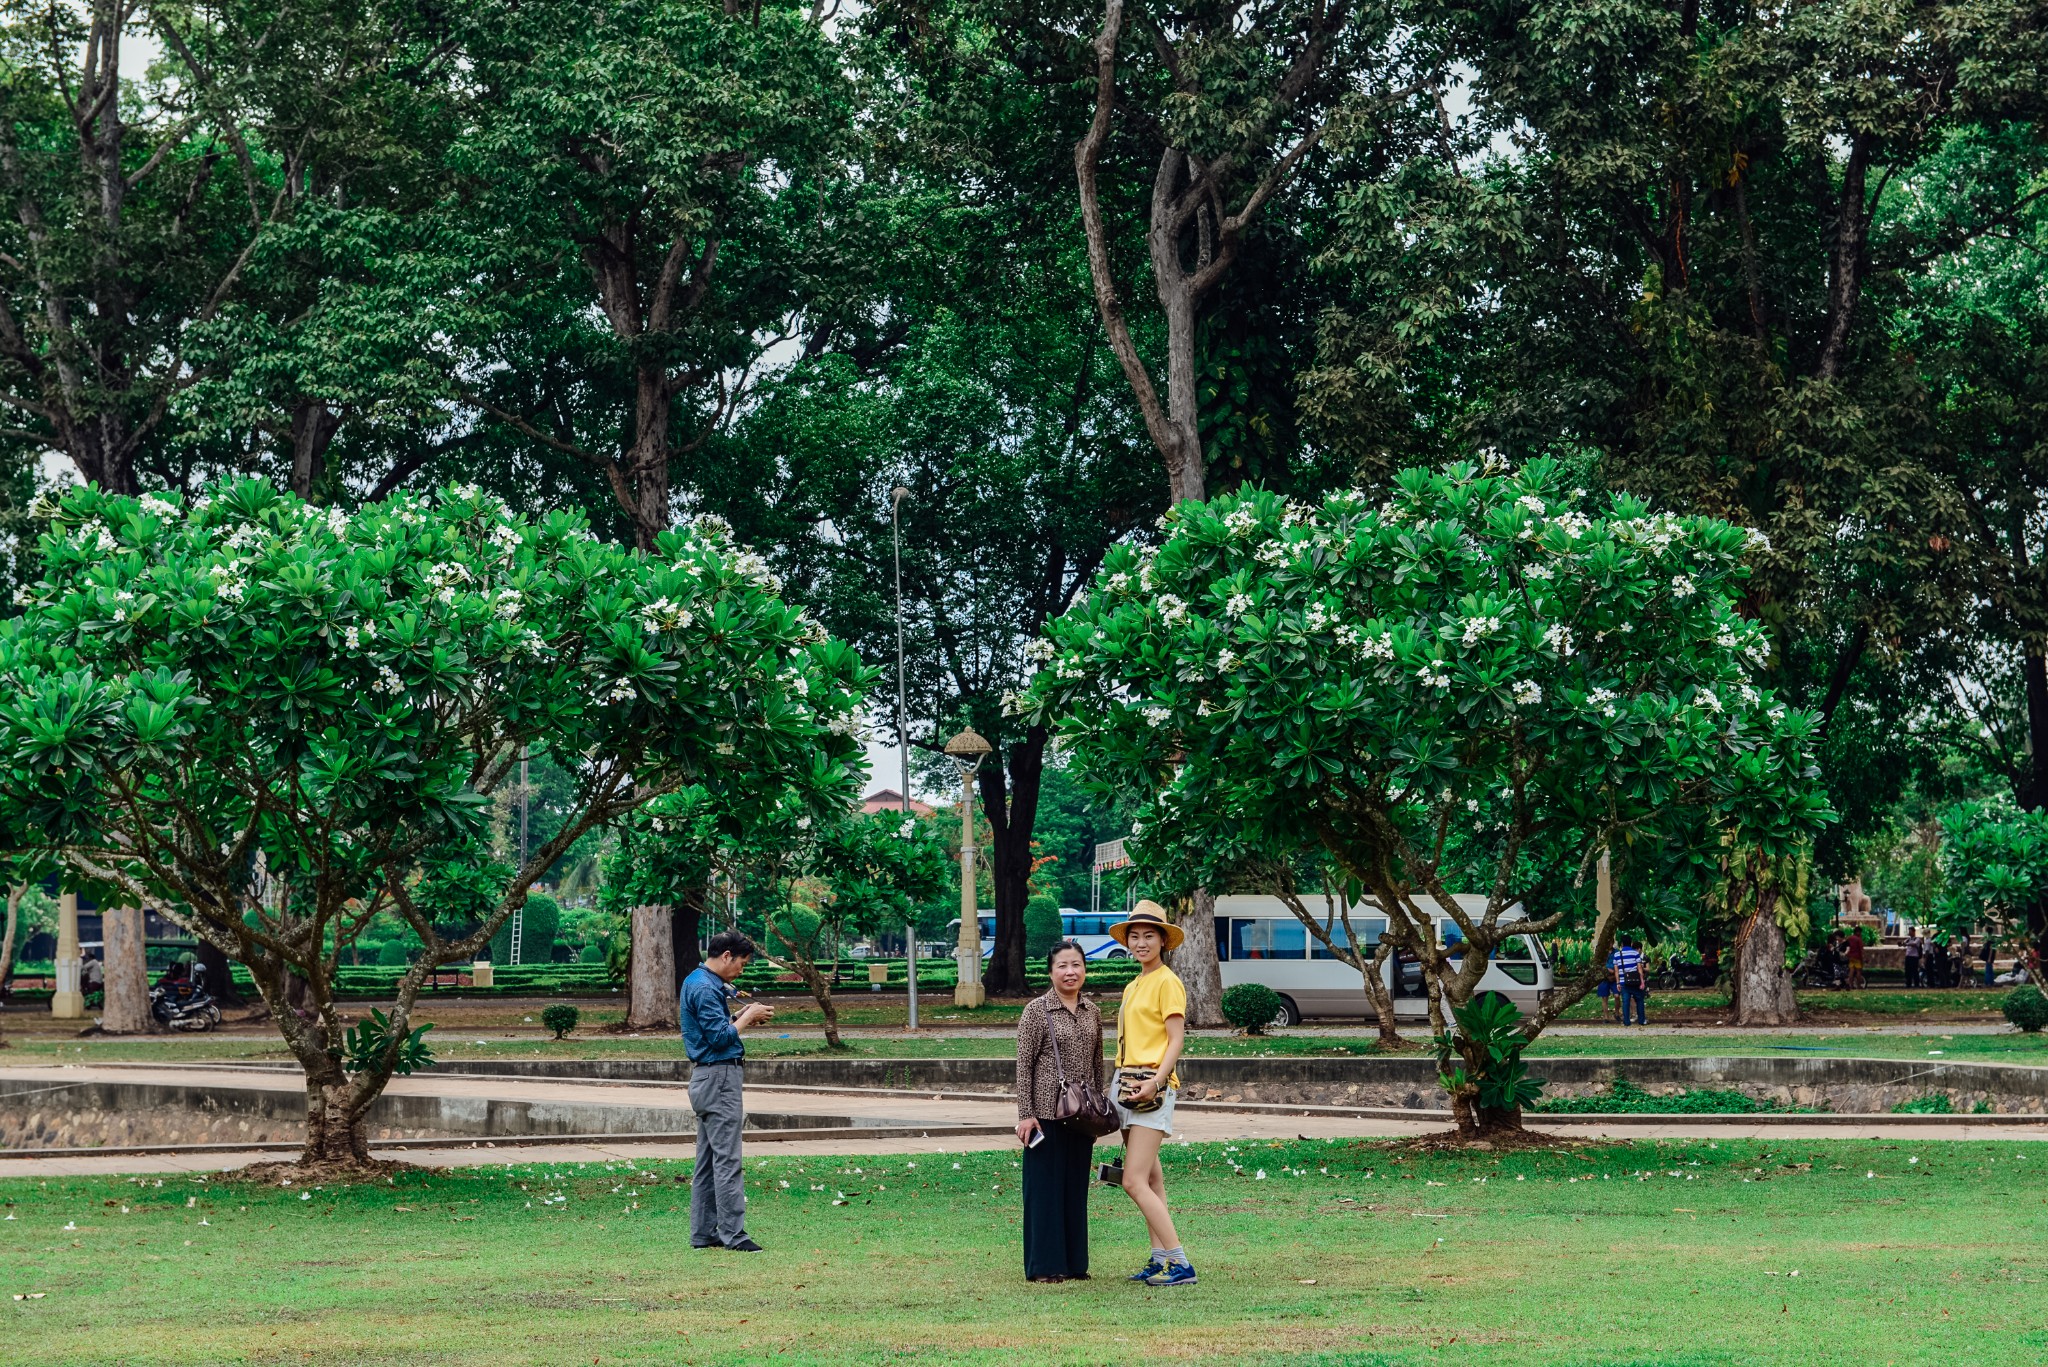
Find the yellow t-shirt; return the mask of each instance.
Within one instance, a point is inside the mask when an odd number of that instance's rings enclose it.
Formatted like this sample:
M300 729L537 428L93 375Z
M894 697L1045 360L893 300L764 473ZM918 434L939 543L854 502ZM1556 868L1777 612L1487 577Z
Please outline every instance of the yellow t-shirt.
M1155 1068L1164 1057L1170 1042L1165 1022L1172 1016L1185 1016L1187 998L1184 985L1170 968L1161 967L1132 980L1123 990L1118 1021L1117 1067ZM1179 1087L1177 1071L1168 1081L1168 1087Z

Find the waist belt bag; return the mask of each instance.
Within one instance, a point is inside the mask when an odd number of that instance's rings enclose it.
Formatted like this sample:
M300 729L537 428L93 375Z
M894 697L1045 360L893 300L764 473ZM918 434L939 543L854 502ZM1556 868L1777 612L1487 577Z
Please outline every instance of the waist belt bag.
M1048 1037L1052 1045L1059 1079L1059 1088L1054 1107L1054 1119L1071 1125L1092 1137L1107 1135L1120 1127L1120 1120L1115 1110L1090 1080L1071 1081L1066 1075L1059 1049L1056 1029L1048 1018L1047 1027Z
M1136 1114L1147 1114L1159 1110L1164 1103L1164 1098L1156 1093L1150 1100L1141 1102L1135 1099L1137 1090L1146 1082L1158 1076L1155 1070L1142 1076L1126 1075L1121 1078L1118 1104Z

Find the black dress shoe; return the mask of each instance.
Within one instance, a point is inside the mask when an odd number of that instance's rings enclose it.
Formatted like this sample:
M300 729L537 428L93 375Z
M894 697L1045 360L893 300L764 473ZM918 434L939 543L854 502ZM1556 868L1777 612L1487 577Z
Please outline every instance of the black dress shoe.
M723 1246L732 1251L751 1252L765 1251L761 1246L749 1237L744 1237L738 1241L729 1243Z

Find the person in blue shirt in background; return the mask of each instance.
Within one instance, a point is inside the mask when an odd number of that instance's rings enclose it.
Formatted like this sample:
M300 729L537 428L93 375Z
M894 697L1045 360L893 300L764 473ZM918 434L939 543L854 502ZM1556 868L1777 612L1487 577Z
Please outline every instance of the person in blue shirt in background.
M1646 1025L1646 1003L1647 987L1644 958L1631 935L1623 935L1620 940L1620 947L1613 951L1610 960L1621 1002L1622 1022L1625 1027L1631 1024Z
M763 1251L744 1231L745 1201L741 1164L744 1115L742 1030L772 1019L773 1009L761 1003L748 1004L734 1016L730 1005L735 995L731 985L758 951L751 939L736 931L724 931L710 938L702 964L683 981L680 999L681 1034L693 1068L688 1092L697 1121L697 1140L691 1204L691 1243L696 1248L721 1247L736 1251Z

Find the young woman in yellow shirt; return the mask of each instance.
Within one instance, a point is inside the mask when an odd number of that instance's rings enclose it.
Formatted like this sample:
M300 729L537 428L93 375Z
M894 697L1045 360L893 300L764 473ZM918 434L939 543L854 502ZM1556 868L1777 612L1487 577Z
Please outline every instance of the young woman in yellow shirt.
M1163 954L1183 942L1183 930L1169 923L1161 906L1147 899L1109 930L1141 964L1141 974L1124 988L1118 1020L1117 1068L1112 1083L1112 1096L1122 1124L1124 1142L1123 1189L1143 1214L1151 1240L1151 1258L1131 1279L1155 1286L1192 1285L1197 1278L1177 1235L1167 1206L1159 1155L1164 1139L1170 1135L1179 1082L1175 1069L1185 1043L1186 990L1180 979L1164 964Z

